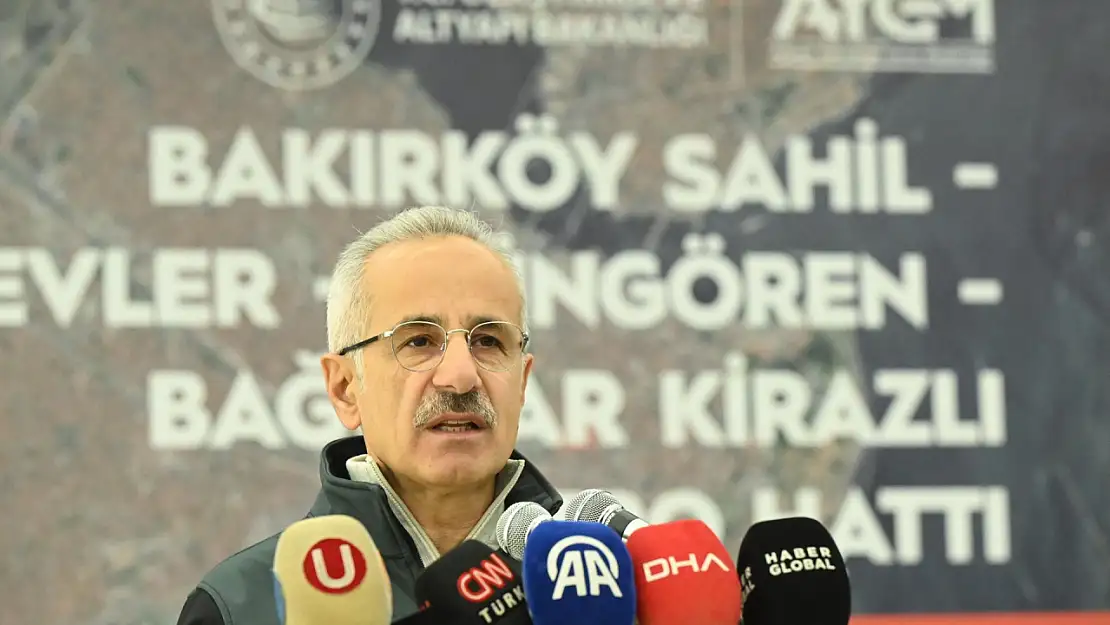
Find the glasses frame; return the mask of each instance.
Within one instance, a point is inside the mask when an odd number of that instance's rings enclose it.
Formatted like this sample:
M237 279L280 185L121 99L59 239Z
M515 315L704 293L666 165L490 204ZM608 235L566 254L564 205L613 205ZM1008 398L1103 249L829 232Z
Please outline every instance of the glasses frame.
M340 356L346 356L357 350L361 349L381 340L391 339L401 328L417 324L422 324L435 326L444 332L445 338L435 363L425 369L414 369L405 366L397 355L394 343L390 340L390 348L396 362L404 369L414 372L423 372L430 371L436 368L442 363L451 335L455 333L464 333L468 351L476 364L481 368L491 372L503 372L512 368L512 364L500 369L492 368L483 364L473 355L471 339L473 332L482 327L496 324L512 326L520 332L522 338L520 346L522 356L526 351L531 336L520 327L513 322L496 320L479 323L469 329L459 328L449 330L435 322L423 320L411 320L396 324L392 328L374 336L362 340L341 349L335 353Z

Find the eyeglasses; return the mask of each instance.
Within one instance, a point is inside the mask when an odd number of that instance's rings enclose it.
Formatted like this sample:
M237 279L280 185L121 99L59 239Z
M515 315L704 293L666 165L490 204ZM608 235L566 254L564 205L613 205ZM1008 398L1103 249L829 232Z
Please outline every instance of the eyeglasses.
M383 339L389 339L397 362L405 369L415 372L428 371L438 366L443 359L450 334L461 332L465 334L468 348L477 364L484 369L493 372L506 371L519 361L528 343L529 335L515 324L505 321L493 321L481 323L468 330L461 328L448 331L438 324L426 321L407 321L399 324L389 330L339 350L338 355L343 356Z

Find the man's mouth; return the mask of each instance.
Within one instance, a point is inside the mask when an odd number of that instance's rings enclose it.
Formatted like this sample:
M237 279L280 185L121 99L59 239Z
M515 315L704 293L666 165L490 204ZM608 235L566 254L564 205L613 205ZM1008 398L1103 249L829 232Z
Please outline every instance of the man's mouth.
M433 430L443 432L456 432L475 431L481 428L469 422L445 422L432 428Z
M455 433L480 430L485 429L484 422L481 418L476 415L444 415L435 419L428 425L428 429L440 432Z

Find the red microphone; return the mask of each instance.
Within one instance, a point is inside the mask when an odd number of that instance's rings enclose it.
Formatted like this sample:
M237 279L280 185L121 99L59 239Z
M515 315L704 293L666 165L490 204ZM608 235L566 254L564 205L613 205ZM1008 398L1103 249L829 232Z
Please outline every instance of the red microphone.
M630 536L626 544L632 558L636 581L637 618L640 625L736 625L740 622L742 597L740 584L733 561L722 543L708 526L698 520L681 520L663 524L643 526Z

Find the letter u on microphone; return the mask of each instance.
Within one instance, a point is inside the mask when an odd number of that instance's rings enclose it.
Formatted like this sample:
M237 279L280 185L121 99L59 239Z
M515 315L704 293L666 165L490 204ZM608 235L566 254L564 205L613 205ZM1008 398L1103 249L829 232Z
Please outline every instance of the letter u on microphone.
M333 515L307 519L291 524L279 537L275 551L273 568L278 616L284 625L388 625L392 617L392 588L379 552L364 526L351 516Z
M631 625L635 617L636 591L629 552L620 539L611 529L599 523L564 521L539 523L530 533L524 548L523 569L524 592L534 625Z

